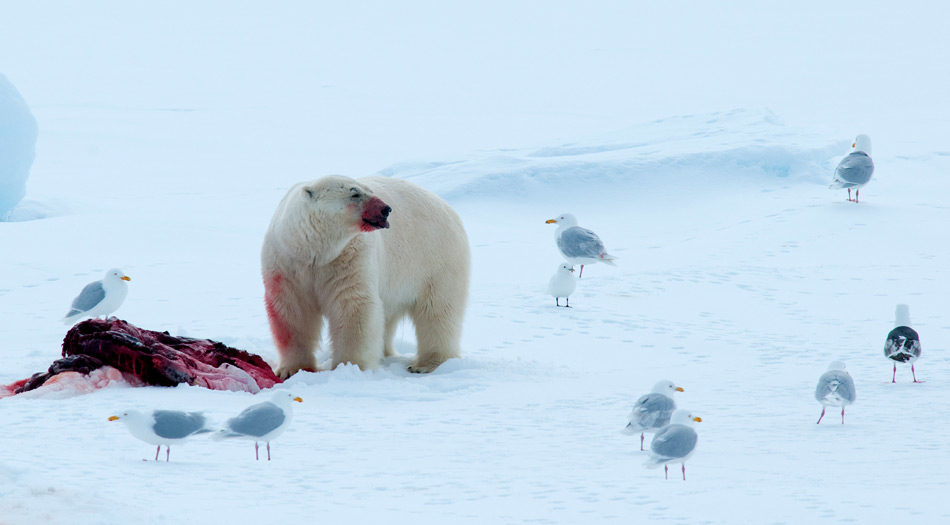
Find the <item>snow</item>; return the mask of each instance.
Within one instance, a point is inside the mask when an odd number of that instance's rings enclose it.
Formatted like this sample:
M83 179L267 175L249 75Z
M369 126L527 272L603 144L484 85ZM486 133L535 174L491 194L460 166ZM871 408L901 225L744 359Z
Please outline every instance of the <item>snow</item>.
M147 461L155 452L106 419L123 408L201 410L218 426L260 397L193 387L133 388L105 374L89 381L108 387L71 395L68 388L0 399L0 523L253 522L289 521L435 523L860 523L948 521L947 423L934 410L948 395L947 242L950 149L945 144L950 37L943 27L948 8L931 2L903 3L900 12L867 3L729 4L523 3L348 5L100 2L64 5L43 0L6 6L0 25L5 75L28 100L41 129L27 194L12 222L0 223L0 383L7 384L43 370L58 356L65 329L58 321L77 289L116 265L132 276L128 298L115 314L143 328L218 340L277 362L264 311L258 252L271 213L290 185L328 173L404 176L445 196L463 216L473 251L473 277L461 358L424 377L404 371L415 348L411 325L400 328L400 355L372 372L350 367L293 377L285 386L303 399L288 430L272 444L273 462L254 461L247 443L217 443L200 436L177 448L171 463ZM643 468L638 439L619 433L636 398L664 377L683 387L677 405L703 417L687 481ZM547 219L568 209L599 234L619 264L587 267L568 308L555 308L545 284L559 257ZM902 367L894 385L882 349L897 303L910 305L923 347L918 385ZM874 139L876 172L857 205L827 187L834 167L858 132ZM844 424L815 424L821 408L812 395L819 376L835 358L847 362L858 394Z
M726 112L671 117L637 125L621 130L542 147L482 151L465 157L426 163L400 163L383 170L386 175L408 178L454 200L476 197L504 197L507 193L498 191L498 186L503 182L510 192L518 194L560 192L567 186L571 192L600 192L605 184L635 184L638 191L680 191L708 173L724 173L728 179L717 182L724 184L735 178L759 176L765 174L780 177L815 177L831 157L845 151L846 140L830 141L824 137L787 128L780 118L767 109L739 109Z
M27 104L15 87L4 75L0 74L0 221L7 220L12 214L14 208L22 199L26 192L26 184L34 158L34 151L37 135L37 124Z

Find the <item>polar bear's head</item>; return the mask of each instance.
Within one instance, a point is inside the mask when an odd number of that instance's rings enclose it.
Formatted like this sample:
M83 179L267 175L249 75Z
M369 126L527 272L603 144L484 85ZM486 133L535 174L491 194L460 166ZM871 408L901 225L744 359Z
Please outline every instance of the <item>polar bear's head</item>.
M299 187L300 195L312 212L319 216L332 216L342 218L344 223L362 232L370 232L378 229L389 228L388 218L392 208L374 194L370 188L351 178L340 176L328 176Z

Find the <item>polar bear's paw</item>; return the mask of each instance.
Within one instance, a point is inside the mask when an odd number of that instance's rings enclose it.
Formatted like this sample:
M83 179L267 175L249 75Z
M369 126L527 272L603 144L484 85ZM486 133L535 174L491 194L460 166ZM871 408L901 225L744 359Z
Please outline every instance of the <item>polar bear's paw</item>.
M440 356L429 356L426 358L418 358L411 363L407 370L412 373L430 373L436 370L447 358Z
M300 371L311 372L318 372L321 370L317 367L303 366L282 365L275 370L275 374L282 380L286 380L295 374Z

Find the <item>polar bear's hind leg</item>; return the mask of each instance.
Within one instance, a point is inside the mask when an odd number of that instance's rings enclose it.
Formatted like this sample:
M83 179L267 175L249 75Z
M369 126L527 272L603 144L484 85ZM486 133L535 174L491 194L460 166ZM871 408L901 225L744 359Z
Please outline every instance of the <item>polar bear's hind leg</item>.
M461 301L457 295L444 295L445 291L431 288L427 292L416 304L410 313L416 329L417 345L417 356L409 367L409 371L415 373L430 373L448 359L461 357L460 343L462 322L464 315L465 296L467 292L467 287L453 292L462 294Z

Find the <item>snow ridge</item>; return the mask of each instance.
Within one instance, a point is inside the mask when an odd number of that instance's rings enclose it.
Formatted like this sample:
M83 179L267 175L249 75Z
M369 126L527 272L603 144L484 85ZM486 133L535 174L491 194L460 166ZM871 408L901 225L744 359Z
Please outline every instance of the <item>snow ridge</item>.
M661 187L718 185L758 177L777 177L805 183L819 183L827 179L829 166L844 148L844 140L831 143L819 136L786 127L779 118L767 109L757 110L738 109L734 111L674 117L649 122L611 133L548 146L478 152L466 158L439 162L399 163L380 171L379 175L407 178L451 200L491 196L504 197L530 192L545 193L555 188L612 185L635 185L638 190Z

